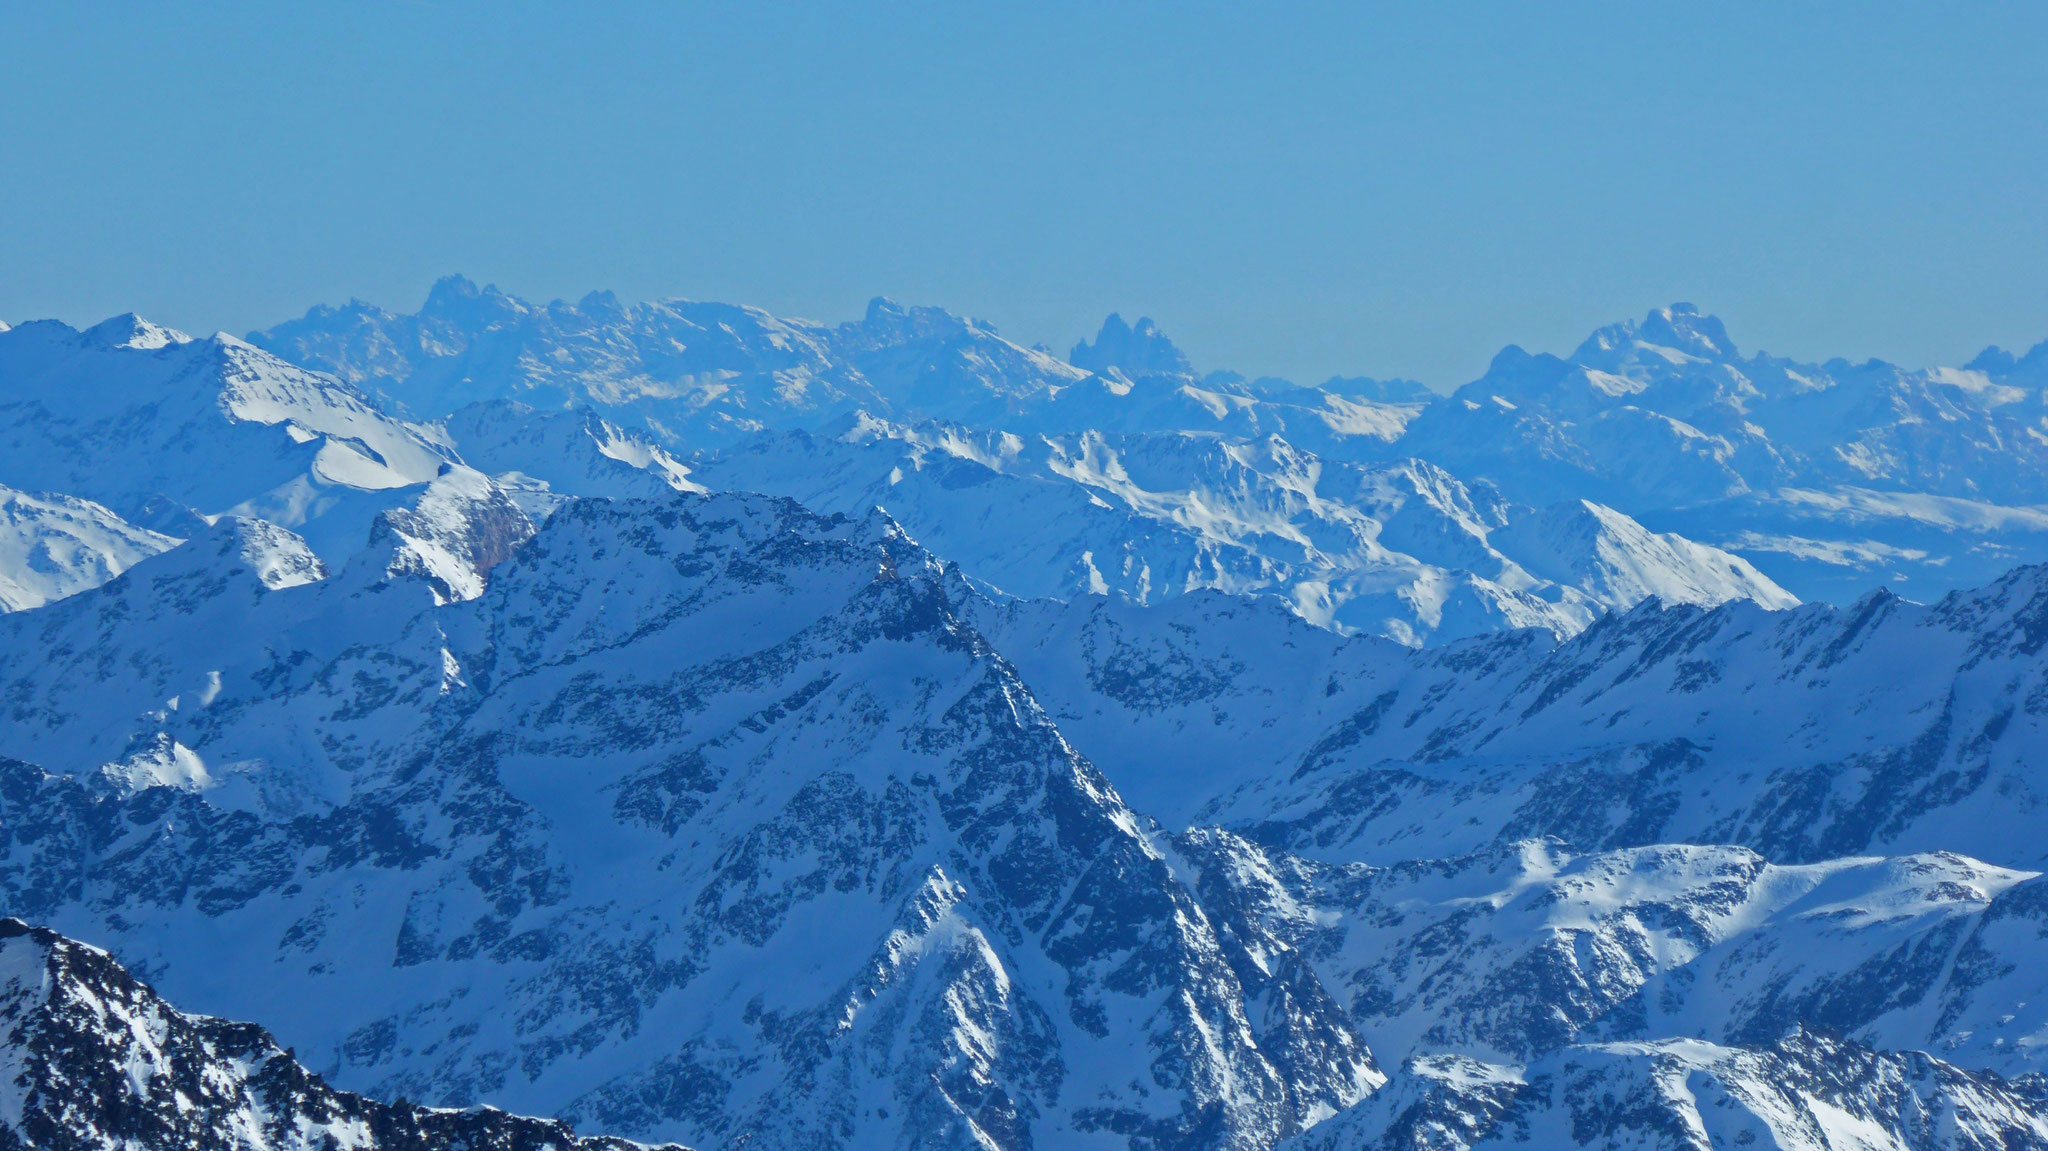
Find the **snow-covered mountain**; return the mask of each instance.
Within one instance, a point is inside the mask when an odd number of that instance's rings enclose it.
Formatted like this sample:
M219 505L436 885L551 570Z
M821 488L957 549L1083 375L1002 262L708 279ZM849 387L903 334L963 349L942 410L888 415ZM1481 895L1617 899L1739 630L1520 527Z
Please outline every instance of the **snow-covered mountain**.
M2042 876L1943 853L1779 865L1743 848L1670 845L1579 854L1555 838L1504 844L1454 859L1408 860L1392 866L1323 864L1259 846L1224 831L1200 828L1180 840L1205 898L1234 924L1250 926L1253 948L1300 953L1348 1010L1364 1038L1390 1064L1450 1054L1516 1067L1578 1042L1688 1038L1728 1045L1768 1045L1797 1027L1814 1027L1879 1048L1933 1051L1969 1069L2018 1078L2041 1076L2038 1038L2048 1025L2034 935L2044 926Z
M304 531L322 552L335 560L355 551L376 512L407 501L406 490L431 480L457 456L428 429L393 419L346 383L293 366L225 334L199 341L128 315L79 332L55 321L36 321L0 331L0 484L94 501L138 523L154 503L165 502L201 513L254 515Z
M14 919L0 919L0 1146L11 1148L195 1147L231 1151L430 1151L629 1151L637 1145L610 1138L581 1138L559 1121L522 1118L485 1108L457 1111L375 1101L329 1088L258 1026L182 1014L100 950Z
M24 1036L0 1053L0 1146L102 1146L112 1137L226 1146L569 1146L573 1131L720 1147L1222 1150L1553 1146L2048 1147L2047 932L2048 566L1997 566L2027 553L2026 421L2048 354L1980 357L1970 378L1741 357L1713 319L1679 308L1601 332L1568 361L1503 354L1485 390L1435 399L1400 381L1335 380L1315 388L1194 370L1153 323L1112 321L1063 361L943 311L877 302L860 321L830 327L717 304L532 304L449 280L419 316L323 308L252 343L190 339L127 316L82 333L46 322L0 332L0 482L19 486L0 574L36 594L0 617L0 911L65 933L0 926L0 1023ZM1886 591L1802 605L1766 572L1849 572L1880 560L1981 583L1917 604ZM1957 445L2011 457L1975 475Z
M1097 597L1068 605L987 599L883 520L823 519L771 499L675 493L663 502L570 501L464 600L430 569L381 561L307 583L316 559L277 528L234 520L87 593L0 620L0 697L11 701L0 883L11 909L109 945L184 1003L265 1023L341 1085L455 1106L486 1101L614 1132L721 1146L746 1134L780 1144L1023 1146L1045 1140L1261 1148L1364 1101L1386 1078L1375 1058L1459 1057L1523 1079L1588 1044L1698 1042L1766 1052L1776 1026L1827 1026L1878 1049L1932 1048L2005 1099L1998 1075L2030 1071L2034 957L2040 913L2028 836L2037 718L1981 710L2038 693L2040 572L1923 610L1638 609L1559 646L1522 633L1421 652L1313 627L1273 603L1202 593L1151 607ZM1714 819L1715 811L1785 810L1786 772L1810 782L1817 749L1758 718L1856 712L1885 711L1835 782L1867 781L1799 829ZM1211 827L1167 837L1119 797L1117 775L1146 798L1186 791ZM1963 780L1888 781L1886 739L1921 757L1963 756ZM1695 696L1705 711L1632 720L1631 693L1672 699L1669 673L1725 688ZM1685 814L1660 797L1727 774L1723 752L1752 773L1712 806ZM1518 743L1578 766L1517 785ZM1684 748L1657 727L1682 720L1744 737ZM1857 859L1938 837L1978 855ZM1925 665L1903 684L1866 675L1904 649ZM1736 671L1777 670L1766 709ZM450 498L447 523L503 514ZM1908 701L1931 694L1951 701L1939 722ZM1591 852L1513 836L1568 834ZM1658 846L1704 836L1751 848ZM1877 804L1899 819L1844 826ZM1499 750L1459 764L1460 740ZM1963 738L1930 746L1926 722ZM1428 863L1461 838L1471 854Z
M1567 358L1504 350L1484 377L1465 386L1409 429L1420 451L1506 466L1490 448L1578 492L1592 494L1589 485L1647 489L1671 504L1785 487L1881 487L2008 504L2048 502L2039 464L2048 458L2048 444L2037 434L2045 404L2029 371L1993 349L1967 367L1912 371L1882 362L1803 364L1762 353L1742 356L1719 320L1682 303L1595 332ZM1471 435L1482 426L1496 432L1482 440Z
M676 496L663 503L569 503L470 600L448 600L427 574L396 566L273 588L233 544L175 549L92 592L6 619L4 689L13 709L6 768L4 889L13 908L114 948L180 1001L264 1022L340 1085L454 1105L487 1101L614 1131L721 1147L746 1135L769 1145L1025 1147L1051 1141L1261 1148L1359 1100L1383 1077L1314 977L1246 955L1177 877L1164 844L1042 714L1006 663L947 606L961 588L885 520L826 520L767 498Z
M1087 374L1052 357L1007 343L986 326L933 309L908 309L877 299L863 320L835 327L774 317L759 309L690 301L624 304L608 293L595 293L576 304L535 305L456 276L437 283L419 314L399 316L357 301L343 308L315 308L304 317L250 337L280 355L381 392L428 419L480 402L508 398L543 410L586 405L620 421L659 424L673 436L697 444L726 442L765 428L801 426L855 410L937 402L959 416L1000 413L1010 402L1070 384Z
M1534 500L1586 497L1740 553L1805 598L1848 599L1886 581L1943 591L1987 581L2015 563L2048 560L2048 394L2038 365L2048 361L2048 343L2019 359L1993 347L1963 367L1915 371L1877 361L1806 364L1761 353L1741 355L1720 321L1684 304L1653 310L1644 320L1603 327L1565 359L1507 348L1484 376L1430 407L1410 425L1398 448L1474 478L1489 478Z
M1675 536L1652 534L1624 515L1584 502L1544 511L1513 506L1488 485L1472 488L1420 460L1361 466L1323 460L1274 437L1250 442L1197 433L1020 435L934 423L906 427L857 411L826 431L764 434L737 448L678 459L645 433L630 432L584 408L543 413L506 400L466 407L440 426L452 443L536 515L566 496L644 496L672 490L754 491L786 496L823 511L859 516L880 506L930 547L1004 594L1033 598L1111 594L1149 602L1201 589L1276 595L1316 623L1424 644L1507 627L1541 627L1561 636L1575 634L1600 614L1657 595L1667 602L1711 605L1742 597L1783 608L1798 601L1737 557ZM1514 541L1506 555L1492 540Z
M565 499L579 496L609 498L659 498L672 491L705 491L704 487L689 478L691 470L646 434L636 434L603 419L587 408L542 410L512 401L498 400L467 406L442 421L441 429L473 465L492 475L498 486L538 523Z
M179 539L132 524L98 503L61 495L23 492L0 486L0 611L16 611L38 606L99 585L143 559L177 545Z
M1289 1144L1290 1151L1457 1151L1526 1146L1697 1151L1728 1147L1756 1147L1795 1151L2001 1151L2048 1147L2048 1124L2037 1089L1962 1071L1924 1053L1882 1053L1802 1030L1763 1048L1741 1049L1688 1040L1577 1045L1523 1068L1487 1065L1457 1056L1415 1060L1399 1086Z
M418 314L395 314L365 303L313 308L304 317L249 336L250 341L285 358L388 396L422 419L439 418L474 403L508 399L542 409L588 406L613 423L651 431L670 451L728 447L764 430L816 430L859 411L902 422L937 420L1020 434L1202 430L1242 436L1281 434L1312 449L1333 440L1390 438L1419 412L1428 391L1409 382L1333 381L1330 389L1297 389L1280 381L1250 381L1227 371L1197 378L1155 328L1150 358L1134 357L1113 317L1095 343L1104 350L1081 358L1100 372L1009 342L983 321L877 298L860 320L834 325L775 317L760 309L683 300L626 305L607 292L538 306L455 275L437 283Z
M1798 598L1845 602L1886 583L1937 594L1987 582L2016 563L2048 561L2048 388L2048 343L2020 357L1992 347L1963 367L1911 370L1875 361L1808 364L1739 350L1719 320L1682 304L1597 331L1567 358L1505 349L1482 378L1442 397L1409 382L1334 379L1310 388L1222 371L1198 375L1157 326L1113 318L1063 362L1003 340L987 324L878 300L862 320L835 326L775 318L757 310L679 301L628 306L603 293L574 304L533 305L454 277L440 283L418 315L394 315L361 303L323 309L250 338L279 354L399 398L424 418L441 417L472 401L510 398L541 407L584 406L683 457L733 448L760 432L833 432L858 410L903 427L934 421L1024 437L1197 432L1256 442L1276 435L1299 451L1346 464L1426 460L1469 485L1488 481L1510 500L1538 508L1591 500L1664 533L1734 552Z
M1881 592L1845 609L1816 604L1774 613L1743 601L1708 610L1646 604L1603 620L1564 644L1531 632L1474 638L1418 652L1367 637L1338 637L1280 613L1209 595L1149 609L1102 599L980 608L976 623L1012 661L1055 720L1140 806L1173 824L1220 823L1272 844L1335 861L1389 862L1470 851L1535 835L1556 835L1584 849L1685 842L1745 845L1779 862L1811 862L1850 854L1948 850L2013 867L2048 866L2048 848L2034 832L2048 798L2038 767L2048 732L2048 567L2027 567L1988 587L1920 606Z
M1311 622L1421 643L1514 627L1541 627L1561 636L1574 635L1599 615L1655 595L1674 603L1716 604L1744 597L1777 609L1798 602L1742 560L1676 537L1654 535L1620 513L1584 502L1545 511L1513 506L1489 486L1472 487L1420 460L1361 466L1320 459L1276 437L1239 442L1208 434L1033 436L975 432L952 425L899 426L861 413L832 435L791 432L693 461L691 479L716 489L771 491L822 510L855 513L881 506L927 545L1006 593L1030 598L1112 594L1145 603L1201 589L1278 595Z

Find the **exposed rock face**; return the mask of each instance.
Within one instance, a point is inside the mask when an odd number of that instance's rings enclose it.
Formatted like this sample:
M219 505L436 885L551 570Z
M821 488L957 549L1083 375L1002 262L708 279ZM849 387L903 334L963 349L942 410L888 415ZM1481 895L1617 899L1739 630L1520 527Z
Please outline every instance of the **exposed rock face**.
M1930 608L1639 610L1561 646L1510 635L1428 653L1322 631L1257 601L1185 598L1164 609L987 600L883 518L820 517L782 500L678 493L657 502L570 501L459 597L428 573L379 560L326 579L288 532L235 519L93 591L0 621L0 691L11 711L0 778L0 887L11 910L111 944L182 1000L266 1023L342 1086L456 1107L489 1102L607 1132L712 1145L1036 1147L1071 1134L1118 1146L1265 1148L1358 1105L1387 1079L1376 1060L1477 1060L1495 1085L1589 1043L1696 1041L1761 1052L1790 1026L1824 1026L1874 1048L1927 1047L1972 1074L2027 1074L2037 1003L2039 884L2031 873L1951 855L1839 859L1936 835L2024 865L2018 799L2041 661L2038 572ZM1900 754L1991 765L1945 783L1912 771L1784 837L1777 822L1716 822L1784 803L1779 764L1810 765L1826 740L1786 741L1802 715L1858 706L1892 718L1861 725L1857 765ZM1678 721L1723 736L1757 771L1681 806L1613 785L1631 771L1683 782L1715 768L1713 744L1659 759ZM1129 807L1083 745L1176 820L1227 824L1169 837ZM1472 843L1462 857L1411 859L1424 840ZM1534 766L1597 731L1571 771ZM1929 714L1960 735L1914 752ZM1733 832L1748 848L1653 845Z
M1409 382L1335 379L1309 388L1218 371L1197 378L1157 329L1113 320L1065 362L1003 340L986 323L878 300L860 320L836 326L777 318L757 309L684 301L628 305L601 293L574 304L535 305L454 278L437 287L420 313L400 316L361 304L318 309L251 339L282 356L401 398L430 419L477 401L516 399L544 408L579 404L680 454L745 447L752 436L826 431L858 411L901 426L933 421L963 425L977 435L1201 437L1257 442L1277 436L1294 451L1337 464L1392 463L1415 458L1531 509L1591 502L1645 525L1647 531L1733 552L1799 599L1847 603L1887 582L1932 596L1989 582L2015 563L2048 561L2048 442L2040 437L2048 343L2020 357L1991 348L1963 367L1913 370L1875 361L1808 363L1741 351L1719 320L1683 303L1598 330L1566 357L1505 348L1482 377L1443 397ZM937 533L905 511L901 518L919 536Z
M1643 644L1677 660L1669 625L1773 654L1774 666L1813 666L1803 650L1836 652L1821 698L1868 685L1838 627L1786 621L1802 643L1755 637L1756 608L1634 616L1558 649L1508 637L1434 655L1336 636L1241 602L1196 629L1140 609L1076 649L1022 645L1014 666L983 633L1020 640L1030 607L986 602L886 521L821 518L776 500L679 494L661 503L570 502L463 600L400 568L310 583L283 580L258 528L149 560L107 587L11 619L4 682L17 723L4 776L5 888L11 908L114 943L180 996L271 1024L343 1084L450 1105L501 1102L605 1130L719 1146L746 1137L840 1145L1027 1146L1071 1130L1141 1146L1264 1147L1357 1104L1385 1080L1370 1052L1521 1067L1587 1040L1766 1042L1781 1028L1811 1022L2016 1073L1995 1004L2031 1001L2031 875L1952 857L1782 865L1743 849L1662 847L1587 855L1542 843L1441 862L1343 863L1380 816L1347 813L1346 758L1396 732L1419 749L1557 738L1518 720L1494 737L1460 708L1629 710L1624 685L1654 685ZM1161 837L1039 708L1042 689L1136 781L1146 769L1114 734L1232 699L1211 730L1261 732L1294 795L1243 829ZM1920 669L1963 685L2039 664L2026 579L1891 624L1854 626L1873 659L1897 641L1956 656ZM1265 651L1319 636L1328 648L1304 669L1330 707L1269 723L1257 702ZM1489 826L1585 832L1562 797ZM1219 814L1258 792L1223 775L1210 781ZM1428 721L1396 726L1414 690Z
M996 606L976 618L1065 731L1144 809L1175 825L1222 824L1272 846L1331 861L1385 863L1470 852L1547 834L1585 850L1679 843L1744 845L1777 862L1819 862L1847 855L1950 851L2025 869L2048 864L2036 825L2048 802L2036 749L2048 744L2048 568L2030 566L1985 587L1921 606L1882 592L1845 609L1816 604L1778 613L1740 602L1709 610L1646 605L1608 617L1564 644L1530 633L1483 637L1417 653L1365 637L1341 638L1227 597L1191 597L1149 610L1100 599Z
M1129 377L1153 374L1192 375L1193 371L1186 357L1149 318L1141 318L1135 326L1126 323L1120 315L1111 313L1093 342L1083 341L1077 344L1068 357L1070 364L1105 375L1114 369Z
M322 376L225 337L199 342L128 316L83 333L44 323L0 334L0 482L52 476L106 502L34 496L66 516L66 593L0 616L0 910L104 947L183 1009L263 1022L296 1058L249 1026L178 1014L97 950L18 924L1 929L0 1147L568 1147L600 1133L721 1148L1181 1151L1524 1146L2040 1147L2048 1028L2048 846L2048 567L2019 567L1925 605L1874 592L1843 607L1796 603L1757 565L1623 514L1630 499L1830 510L2013 537L2024 476L1990 467L1973 490L1940 452L2017 433L2040 358L1988 356L1959 376L1744 359L1712 318L1678 307L1601 333L1569 361L1505 355L1485 392L1436 401L1405 386L1196 378L1153 330L1111 330L1069 365L945 311L880 302L835 328L720 305L528 304L456 280L415 317L319 311L270 341L349 377ZM1499 433L1513 479L1463 478L1408 449ZM1921 545L1878 528L1855 548L1894 559ZM1843 468L1912 490L1849 492ZM394 419L379 392L442 420Z
M407 574L266 592L229 574L207 584L153 581L147 568L69 608L70 625L97 634L109 609L157 618L161 593L185 615L220 617L227 642L196 650L169 626L105 669L106 648L12 681L44 683L39 757L77 776L6 769L9 904L113 942L178 994L261 1018L345 1085L459 1106L485 1100L570 1117L586 1127L719 1145L746 1138L820 1146L1034 1146L1070 1130L1165 1146L1262 1148L1363 1097L1384 1078L1314 974L1276 954L1248 954L1182 883L1156 836L1045 718L1013 671L951 608L945 574L885 520L826 519L761 498L679 496L662 504L580 502L561 508L472 601L404 593ZM93 710L192 680L218 685L202 704L149 712L113 774L95 771ZM205 940L262 940L222 951Z
M1672 845L1578 855L1554 840L1525 842L1463 858L1333 867L1258 848L1225 832L1201 829L1181 838L1186 858L1200 870L1197 892L1252 943L1298 954L1346 1009L1365 1039L1388 1063L1455 1054L1518 1067L1576 1042L1682 1037L1735 1046L1768 1045L1798 1026L1818 1027L1881 1049L1931 1049L1964 1066L2020 1077L2040 1074L2029 1036L2048 1024L2041 1002L2048 985L2031 961L2044 884L2040 876L1945 854L1779 866L1745 849Z
M486 1108L450 1112L406 1103L381 1103L329 1087L256 1025L182 1014L103 952L15 919L0 919L0 1148L53 1151L138 1147L206 1151L329 1151L629 1151L638 1145L611 1138L580 1138L560 1121L518 1117Z

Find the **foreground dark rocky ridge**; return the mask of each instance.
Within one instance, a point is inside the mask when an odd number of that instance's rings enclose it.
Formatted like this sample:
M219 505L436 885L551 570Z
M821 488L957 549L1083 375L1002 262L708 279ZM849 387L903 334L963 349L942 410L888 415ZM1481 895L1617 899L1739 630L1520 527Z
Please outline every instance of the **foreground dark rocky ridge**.
M103 952L11 918L0 920L0 1148L43 1151L144 1147L157 1151L336 1151L632 1151L642 1145L616 1139L580 1137L560 1121L521 1117L486 1108L455 1111L377 1101L334 1089L303 1067L259 1026L182 1014Z

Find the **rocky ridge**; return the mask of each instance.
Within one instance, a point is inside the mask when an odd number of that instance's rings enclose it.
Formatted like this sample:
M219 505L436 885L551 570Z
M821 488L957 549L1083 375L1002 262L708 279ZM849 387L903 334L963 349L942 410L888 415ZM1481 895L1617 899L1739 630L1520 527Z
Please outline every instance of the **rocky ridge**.
M581 1138L559 1121L524 1118L482 1107L459 1111L377 1101L329 1088L258 1026L182 1014L103 952L12 918L0 921L0 1147L49 1150L121 1147L311 1151L631 1151L641 1145L610 1138Z
M1396 383L1196 377L1154 326L1109 331L1064 363L945 312L877 302L859 322L828 328L715 305L531 305L456 282L421 316L315 314L292 336L356 377L321 376L224 337L199 342L128 316L83 333L43 324L0 332L0 380L25 479L88 483L108 516L167 545L0 621L0 909L107 947L183 1007L264 1022L326 1079L371 1098L546 1114L533 1139L597 1132L710 1146L1231 1148L1551 1142L1805 1147L2037 1146L2041 1120L2041 793L2048 569L2020 567L1922 605L1877 592L1838 607L1773 600L1768 576L1652 523L1659 492L1698 500L1696 459L1624 426L1657 413L1735 446L1722 463L1749 478L1757 435L1712 422L1741 404L1777 454L1773 483L1695 503L1960 517L2011 540L2024 494L1914 464L1854 489L1777 426L1845 445L1870 409L1782 406L1768 357L1741 357L1712 318L1673 308L1598 335L1560 374L1541 364L1493 410L1524 413L1575 468L1516 479L1537 501L1408 453L1462 417ZM2032 359L1989 357L1963 382L1885 375L1932 430L1899 433L1930 451L2025 407ZM251 1124L249 1064L229 1061L207 1123ZM1884 373L1788 369L1836 403ZM67 1131L104 1132L126 1121L81 1102ZM124 1032L104 1026L79 1041L124 1066ZM1602 454L1607 435L1646 453L1633 473ZM400 393L435 420L409 423L379 409ZM403 1104L394 1132L445 1113ZM768 486L819 506L727 491Z

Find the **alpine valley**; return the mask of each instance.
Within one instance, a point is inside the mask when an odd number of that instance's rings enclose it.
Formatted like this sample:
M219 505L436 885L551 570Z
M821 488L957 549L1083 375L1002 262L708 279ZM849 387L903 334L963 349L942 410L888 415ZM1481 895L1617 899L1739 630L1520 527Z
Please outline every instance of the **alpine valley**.
M0 328L0 991L0 1148L617 1150L640 1143L800 1151L1453 1151L1498 1148L2048 1149L2048 345L1931 370L1741 353L1719 320L1679 304L1600 330L1565 358L1505 349L1483 377L1443 396L1412 382L1343 377L1312 386L1196 369L1151 321L1110 320L1062 358L945 311L881 301L837 326L692 301L529 303L452 277L409 316L353 301L243 337L191 338L130 314L81 331L48 319Z

